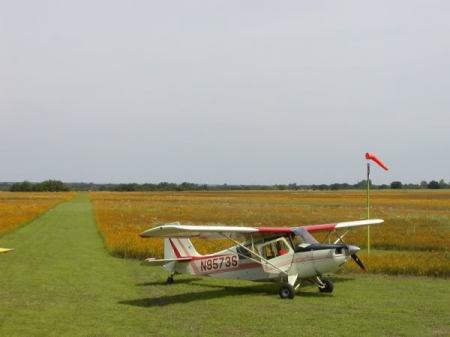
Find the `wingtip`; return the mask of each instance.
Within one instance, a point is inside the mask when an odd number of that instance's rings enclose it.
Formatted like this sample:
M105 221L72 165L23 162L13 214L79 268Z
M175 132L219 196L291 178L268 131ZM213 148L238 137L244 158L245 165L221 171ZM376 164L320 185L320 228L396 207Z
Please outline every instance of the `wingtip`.
M141 238L145 238L149 236L148 235L149 230L153 229L154 228L149 228L151 229L148 229L138 234Z

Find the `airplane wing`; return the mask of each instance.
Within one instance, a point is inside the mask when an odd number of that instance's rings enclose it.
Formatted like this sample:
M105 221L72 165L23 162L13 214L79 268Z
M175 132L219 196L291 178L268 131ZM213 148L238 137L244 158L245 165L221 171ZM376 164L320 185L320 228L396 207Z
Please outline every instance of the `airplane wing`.
M211 238L225 238L223 236L235 238L261 235L262 236L290 233L292 232L292 228L288 227L245 227L221 225L202 225L198 226L190 225L182 225L177 222L168 224L148 229L140 234L141 237L165 237L170 238L177 237L190 238L188 237Z
M148 229L139 234L142 238L150 237L159 237L172 238L176 237L185 238L190 238L194 237L203 238L222 238L226 237L235 238L244 238L249 237L285 235L293 232L297 227L305 228L308 232L325 231L329 231L337 229L379 224L384 221L376 218L369 220L363 220L330 224L310 225L294 227L247 227L220 225L182 225L178 222L168 224Z
M14 249L4 248L0 248L0 253L6 253L13 250Z
M380 219L369 219L367 220L363 220L344 222L329 224L309 225L303 226L301 227L305 229L309 232L326 231L330 231L338 229L349 228L361 226L373 225L380 224L384 222L384 220Z

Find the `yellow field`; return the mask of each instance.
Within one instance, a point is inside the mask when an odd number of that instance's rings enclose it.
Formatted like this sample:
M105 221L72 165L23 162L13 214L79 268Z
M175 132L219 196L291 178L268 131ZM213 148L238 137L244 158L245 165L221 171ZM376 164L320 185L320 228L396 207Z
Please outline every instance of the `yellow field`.
M322 192L305 191L295 192L261 192L219 192L137 193L91 193L99 228L105 239L107 246L113 254L128 257L162 256L162 240L141 239L137 234L150 227L170 222L179 221L183 223L203 224L214 223L255 226L290 226L364 219L366 216L365 191L344 191ZM398 274L430 275L448 277L450 269L450 191L373 191L371 198L372 207L371 212L372 218L383 218L386 222L380 226L373 226L371 230L372 253L368 258L363 252L360 254L372 272L382 272ZM196 240L195 244L199 251L204 253L225 247L228 243L213 240ZM357 229L348 235L345 240L365 248L367 242L366 229ZM349 269L353 268L349 262Z
M75 194L73 193L46 193L42 192L36 193L20 193L0 192L0 235L1 235L31 220L61 202L73 198Z

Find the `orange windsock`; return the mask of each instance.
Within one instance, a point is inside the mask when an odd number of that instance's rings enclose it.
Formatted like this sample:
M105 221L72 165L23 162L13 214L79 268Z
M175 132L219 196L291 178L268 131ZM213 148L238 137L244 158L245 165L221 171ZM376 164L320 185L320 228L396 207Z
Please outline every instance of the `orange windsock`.
M367 160L372 160L385 170L387 171L388 169L388 167L377 157L372 153L367 153L366 152L365 157Z

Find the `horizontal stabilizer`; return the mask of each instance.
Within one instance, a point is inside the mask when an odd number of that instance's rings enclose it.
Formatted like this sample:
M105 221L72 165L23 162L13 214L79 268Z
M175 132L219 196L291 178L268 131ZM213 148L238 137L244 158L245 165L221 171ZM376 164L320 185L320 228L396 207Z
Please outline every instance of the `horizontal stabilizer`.
M188 257L184 258L180 258L164 259L148 258L143 261L142 264L146 265L155 266L161 266L171 262L184 262L192 260L192 258Z

